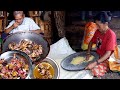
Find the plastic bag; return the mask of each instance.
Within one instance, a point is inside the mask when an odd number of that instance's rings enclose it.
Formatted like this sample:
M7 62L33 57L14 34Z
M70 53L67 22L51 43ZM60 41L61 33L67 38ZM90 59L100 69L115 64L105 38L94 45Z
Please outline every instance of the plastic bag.
M97 25L96 24L92 22L88 22L85 26L84 36L83 39L81 47L83 50L87 50L88 49L88 45L90 41L94 35L94 34L97 29ZM93 43L92 48L95 48L96 46L96 44L94 44Z
M48 57L49 57L53 59L58 59L63 58L71 54L76 53L70 46L67 39L65 38L67 37L65 37L61 39L55 43L50 46L50 51L48 55Z

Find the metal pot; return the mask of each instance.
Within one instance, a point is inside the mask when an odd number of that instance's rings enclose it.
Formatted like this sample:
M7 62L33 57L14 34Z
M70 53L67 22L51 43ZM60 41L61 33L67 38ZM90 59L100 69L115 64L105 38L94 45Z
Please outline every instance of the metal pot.
M27 54L23 52L15 50L11 51L9 51L5 52L0 55L0 59L5 59L8 63L11 59L12 58L14 57L14 54L16 54L16 57L19 58L21 57L24 58L24 59L26 63L27 65L28 63L29 68L29 72L26 78L27 79L29 79L31 75L32 71L32 62Z

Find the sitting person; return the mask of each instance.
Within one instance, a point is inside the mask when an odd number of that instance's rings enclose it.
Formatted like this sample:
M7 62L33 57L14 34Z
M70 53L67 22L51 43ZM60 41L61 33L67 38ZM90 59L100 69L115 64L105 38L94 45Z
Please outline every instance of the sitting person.
M23 11L14 11L13 13L15 20L11 21L7 27L6 27L4 31L5 31L4 35L5 36L5 34L12 34L18 32L29 32L30 31L38 34L42 33L42 29L41 31L40 28L34 21L34 20L28 17L25 17L25 15ZM6 37L3 37L3 38L4 39Z
M107 13L103 12L98 13L95 17L95 21L98 27L98 31L97 29L96 31L88 46L88 49L86 59L89 59L90 55L90 51L92 47L92 44L95 43L96 43L97 49L97 51L96 51L99 56L99 59L94 62L90 63L86 68L86 69L90 69L91 70L93 75L99 77L103 76L109 69L108 58L109 60L110 55L114 52L115 48L116 44L117 46L116 36L114 32L109 28L108 24L109 20L109 15L108 17Z

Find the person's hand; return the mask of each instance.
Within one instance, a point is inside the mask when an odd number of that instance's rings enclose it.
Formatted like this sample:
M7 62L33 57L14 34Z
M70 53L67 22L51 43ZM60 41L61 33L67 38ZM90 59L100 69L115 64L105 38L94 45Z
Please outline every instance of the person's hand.
M14 27L12 28L17 28L19 25L20 24L16 22L12 25Z
M94 63L90 63L85 69L90 69L94 68L97 64L96 62L92 62Z
M90 60L89 59L91 55L89 54L86 55L86 60Z

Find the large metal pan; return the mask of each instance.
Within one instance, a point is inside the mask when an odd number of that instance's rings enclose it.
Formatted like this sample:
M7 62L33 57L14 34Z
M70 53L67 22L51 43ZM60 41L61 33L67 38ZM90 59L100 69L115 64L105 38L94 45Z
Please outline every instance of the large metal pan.
M11 51L9 51L5 52L0 55L0 59L5 59L8 63L14 56L15 53L17 55L15 56L19 59L20 58L24 58L25 63L28 64L29 68L29 72L26 78L26 79L30 79L30 77L32 73L32 62L27 54L23 52L15 50Z
M3 45L2 52L8 51L9 50L8 45L12 42L19 43L21 40L26 39L30 40L38 44L42 45L43 49L43 54L36 58L36 62L37 60L41 60L45 58L46 58L47 54L48 55L50 47L48 43L42 36L42 35L31 32L17 32L19 33L15 33L8 36L7 37L3 42Z
M62 60L61 65L62 68L69 71L75 71L84 70L87 65L92 62L94 62L94 61L99 59L99 57L96 52L92 51L91 52L91 56L92 54L95 58L91 61L87 62L84 62L80 64L74 65L69 63L73 60L73 58L80 56L85 57L86 57L86 52L84 51L82 52L78 52L70 55L64 59Z

